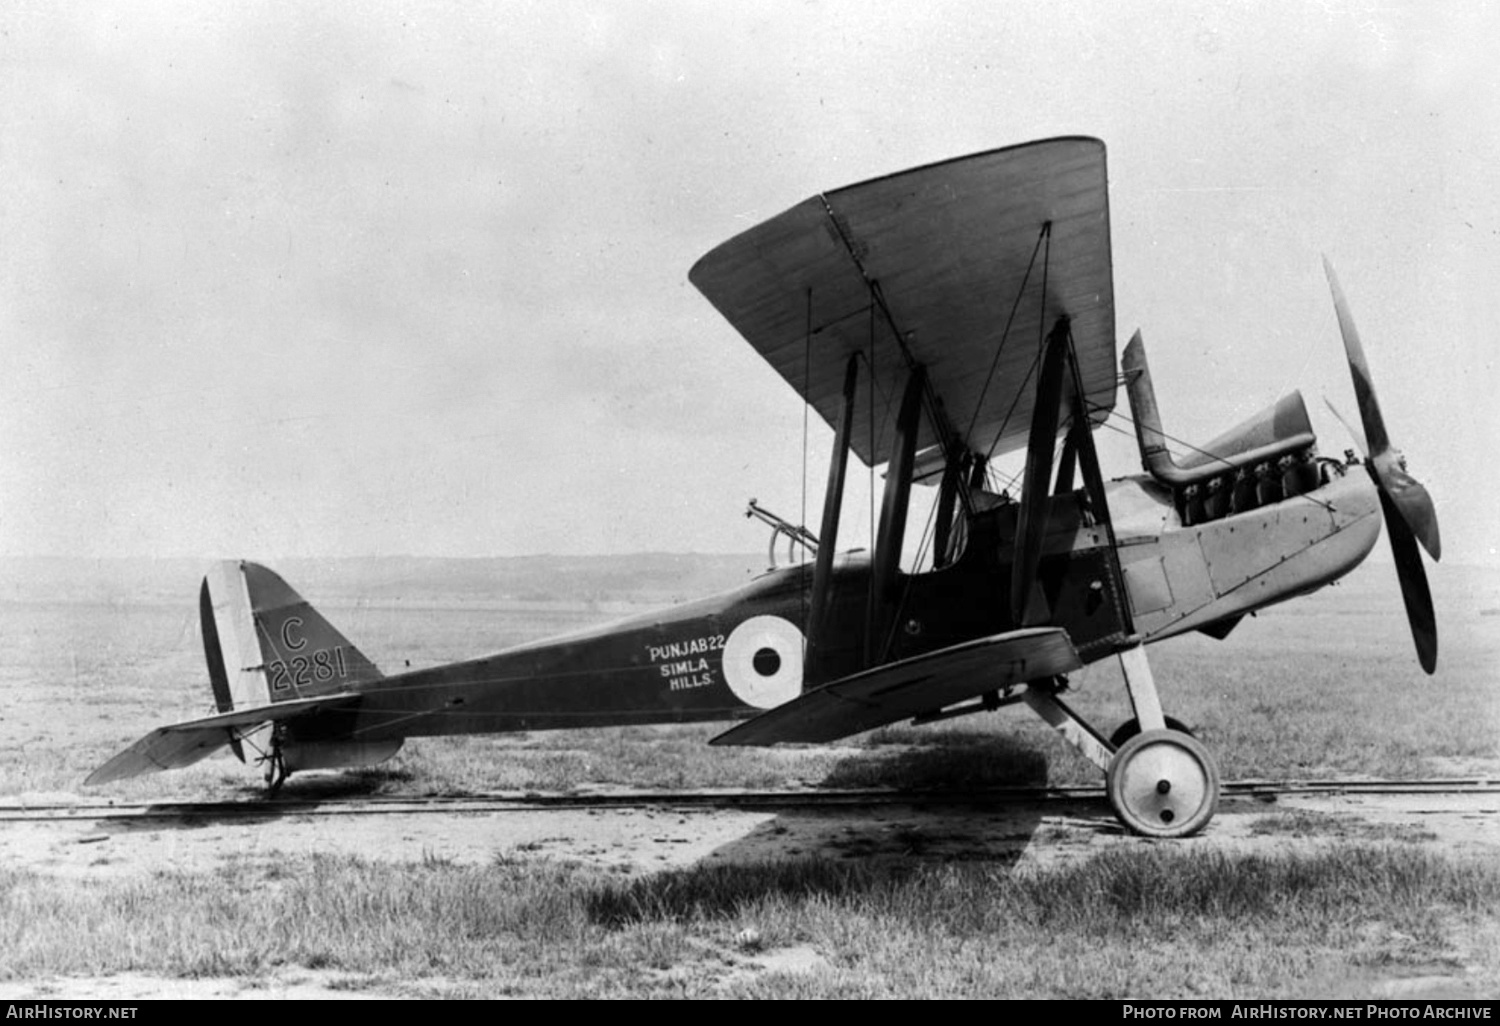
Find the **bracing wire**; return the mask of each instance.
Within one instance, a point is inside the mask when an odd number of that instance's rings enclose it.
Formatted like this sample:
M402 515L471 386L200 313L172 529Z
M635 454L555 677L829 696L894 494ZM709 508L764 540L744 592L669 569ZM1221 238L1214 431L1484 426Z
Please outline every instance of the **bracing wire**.
M1050 235L1051 221L1044 223L1036 245L1042 250L1042 276L1041 287L1042 301L1041 314L1038 319L1039 338L1036 353L1026 375L1016 393L986 454L986 461L992 458L996 446L1006 430L1022 395L1026 393L1026 386L1036 372L1046 346L1047 329L1045 308L1050 267ZM1028 266L1027 277L1032 269ZM1032 260L1036 257L1034 249Z
M969 425L965 432L966 437L971 434L975 426L986 395L997 371L999 362L1021 303L1024 298L1029 278L1044 240L1050 239L1051 221L1044 223L1039 233L1024 275L1018 288L988 372L975 404Z
M1036 372L1042 353L1038 351L1021 382L1020 386L1017 390L985 455L987 465L993 458L996 447L1008 428L1011 419L1021 398L1026 392L1026 387Z

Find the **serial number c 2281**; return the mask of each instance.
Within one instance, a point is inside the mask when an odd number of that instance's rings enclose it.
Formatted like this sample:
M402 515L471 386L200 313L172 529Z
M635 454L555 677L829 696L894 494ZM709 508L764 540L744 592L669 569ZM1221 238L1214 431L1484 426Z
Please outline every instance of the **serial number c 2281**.
M324 684L337 678L342 679L348 675L343 645L315 650L308 655L299 655L287 660L275 660L267 665L271 689L276 692L310 687L316 684Z

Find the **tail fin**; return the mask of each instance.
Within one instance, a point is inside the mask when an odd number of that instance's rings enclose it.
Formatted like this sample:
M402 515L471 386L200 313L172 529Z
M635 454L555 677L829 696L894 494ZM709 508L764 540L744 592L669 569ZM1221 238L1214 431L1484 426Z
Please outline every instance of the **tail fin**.
M101 784L159 770L190 765L228 744L244 762L241 740L270 723L277 724L266 760L275 769L266 777L275 787L293 770L379 763L395 754L403 744L400 737L371 742L343 736L299 738L296 727L302 721L356 708L361 699L354 686L383 677L375 665L273 571L254 563L229 561L217 564L203 580L199 599L203 645L218 715L158 728L90 774L85 784Z
M216 565L204 580L199 598L205 654L216 704L220 713L289 700L310 698L341 691L383 677L376 666L285 581L266 567L251 562L227 561Z

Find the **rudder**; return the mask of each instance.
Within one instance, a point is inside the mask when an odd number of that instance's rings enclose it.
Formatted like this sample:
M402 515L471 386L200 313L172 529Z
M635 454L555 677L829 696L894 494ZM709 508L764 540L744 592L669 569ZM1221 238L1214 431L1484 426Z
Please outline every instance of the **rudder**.
M221 712L339 692L383 677L377 667L321 614L272 570L252 562L226 561L216 565L205 578L199 595L205 653L216 705Z

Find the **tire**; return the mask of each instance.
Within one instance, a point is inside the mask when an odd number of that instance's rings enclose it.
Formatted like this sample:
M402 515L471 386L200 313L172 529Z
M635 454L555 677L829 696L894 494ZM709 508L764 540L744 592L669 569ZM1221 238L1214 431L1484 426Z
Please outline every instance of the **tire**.
M1127 741L1140 733L1139 721L1135 718L1131 718L1120 725L1113 733L1110 738L1110 744L1117 750ZM1195 738L1195 732L1184 723L1169 716L1164 718L1167 729L1179 732Z
M1183 838L1199 831L1212 819L1217 807L1220 785L1217 767L1209 751L1195 738L1176 730L1156 730L1137 734L1122 745L1111 762L1106 777L1108 798L1120 822L1134 833L1156 838Z

